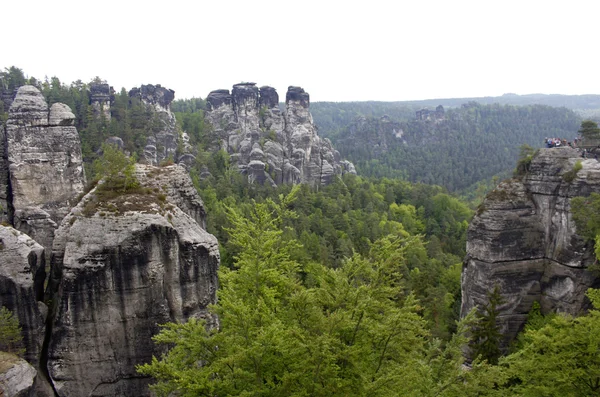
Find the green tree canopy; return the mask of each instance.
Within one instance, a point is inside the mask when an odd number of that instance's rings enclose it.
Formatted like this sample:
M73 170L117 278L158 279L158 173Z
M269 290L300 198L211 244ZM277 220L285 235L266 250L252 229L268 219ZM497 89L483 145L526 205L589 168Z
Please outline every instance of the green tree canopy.
M578 131L584 139L600 139L600 129L597 123L591 120L584 120L581 124L579 131Z

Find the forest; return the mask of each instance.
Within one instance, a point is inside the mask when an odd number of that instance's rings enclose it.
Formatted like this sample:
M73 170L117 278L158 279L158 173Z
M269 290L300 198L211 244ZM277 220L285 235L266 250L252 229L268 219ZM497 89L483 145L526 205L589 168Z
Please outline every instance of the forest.
M367 103L327 104L315 104L311 107L320 133L329 138L340 153L354 163L361 175L368 176L403 178L410 181L445 186L449 191L465 193L478 183L489 180L496 175L505 177L514 166L520 144L527 144L534 147L541 147L545 137L560 137L571 141L576 137L581 118L571 110L541 105L518 106L494 104L483 105L475 102L467 102L456 108L447 109L442 116L419 120L415 119L414 107L394 107L391 102L381 106L377 103ZM396 133L382 126L382 116L387 116L386 124L392 124Z
M202 319L180 324L164 324L153 341L164 346L165 354L137 368L141 374L155 378L153 389L159 396L227 396L597 396L600 390L600 290L587 292L594 309L579 317L556 314L544 316L535 306L520 337L508 348L502 348L496 321L502 301L497 290L489 292L487 305L459 319L461 299L460 279L469 223L474 214L474 205L453 194L471 187L470 196L476 203L495 182L492 177L512 172L522 143L540 147L545 136L575 137L582 119L568 108L470 103L446 110L443 120L414 120L415 105L400 108L387 104L372 103L360 109L352 104L313 104L311 108L320 133L330 138L338 150L357 165L358 175L347 174L329 185L317 188L304 185L269 187L250 184L230 166L228 153L214 149L216 139L204 120L205 101L197 98L173 101L178 131L187 133L196 153L196 162L189 173L207 208L207 230L218 238L221 254L219 301L210 310L219 317L219 329L207 329ZM89 98L89 83L79 81L66 85L56 78L41 80L26 77L20 69L12 67L0 72L0 94L5 95L24 83L37 85L50 103L65 102L74 111L89 180L131 178L131 162L140 157L148 133L161 127L153 112L122 89L114 94L110 121L93 116ZM375 124L386 114L403 132L402 138L386 137L386 150L365 143L374 138L350 127L358 115ZM120 151L100 150L110 135L122 138L130 158ZM590 239L598 235L597 221L588 227ZM580 210L578 218L589 219L590 215ZM6 108L0 107L0 116L6 121ZM120 170L109 164L123 164Z

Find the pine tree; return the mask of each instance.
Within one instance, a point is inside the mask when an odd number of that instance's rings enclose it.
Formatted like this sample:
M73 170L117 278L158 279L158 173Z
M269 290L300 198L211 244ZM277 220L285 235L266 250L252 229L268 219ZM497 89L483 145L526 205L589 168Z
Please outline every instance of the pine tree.
M486 360L491 364L496 365L502 354L500 348L500 344L502 337L500 330L497 323L497 318L499 314L499 306L503 304L504 300L501 295L499 286L497 284L493 291L487 294L487 302L477 314L477 319L472 329L472 335L471 346L474 358L481 357L481 359Z

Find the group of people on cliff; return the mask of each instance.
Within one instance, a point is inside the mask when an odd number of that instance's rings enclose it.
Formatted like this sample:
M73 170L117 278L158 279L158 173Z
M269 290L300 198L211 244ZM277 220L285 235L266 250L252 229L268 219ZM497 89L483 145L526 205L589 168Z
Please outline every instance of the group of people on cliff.
M547 148L559 147L564 146L562 147L567 146L575 148L577 147L578 139L579 138L575 138L573 142L567 141L566 139L562 138L546 138L545 137L544 142L545 143Z

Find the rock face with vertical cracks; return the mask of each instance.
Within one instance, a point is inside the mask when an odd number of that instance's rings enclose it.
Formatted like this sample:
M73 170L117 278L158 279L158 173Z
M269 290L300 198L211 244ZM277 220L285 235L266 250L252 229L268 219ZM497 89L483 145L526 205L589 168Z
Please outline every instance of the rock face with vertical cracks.
M534 301L538 301L544 313L555 311L576 314L587 308L585 293L588 288L598 286L598 280L587 268L594 262L593 243L585 241L577 232L570 209L571 198L578 196L587 196L593 192L600 192L600 163L593 159L582 159L574 149L566 147L540 150L531 163L529 171L523 178L504 181L488 195L479 209L468 230L467 255L463 266L462 281L462 303L461 314L464 315L474 307L487 303L487 293L498 285L505 302L500 308L499 325L505 338L504 347L512 340L522 328ZM579 160L583 166L571 183L563 175L572 169Z
M26 233L50 251L55 229L73 205L72 200L83 191L85 180L79 135L74 125L75 117L68 106L57 102L49 108L40 91L36 87L26 85L19 88L10 108L6 125L5 151L6 155L5 166L8 170L8 181L0 181L0 201L5 195L9 211L8 220L17 229ZM4 173L0 170L0 178L4 178Z
M207 318L209 325L216 326L217 319L208 314L207 307L216 300L219 253L216 239L200 226L204 221L203 205L184 170L180 166L158 167L137 165L136 174L147 192L122 195L101 203L93 201L97 190L92 190L65 218L57 232L52 254L52 277L50 285L55 301L53 329L48 351L48 370L59 396L149 396L148 384L150 380L137 374L134 366L151 361L151 357L160 353L150 338L159 331L158 325L172 321L184 321L191 317Z
M341 175L347 172L355 173L354 166L349 162L341 160L339 153L333 148L330 141L319 137L309 110L309 94L299 87L290 86L286 95L286 105L283 113L279 107L279 96L273 87L264 86L259 88L253 83L234 84L231 94L226 90L212 91L207 98L207 119L220 142L220 147L229 153L233 164L254 183L275 185L285 183L307 183L317 186L331 183L336 175Z
M45 270L44 248L25 234L13 228L0 225L0 307L5 306L17 316L22 329L23 340L25 349L25 359L37 367L41 352L45 333L46 307L43 303Z

